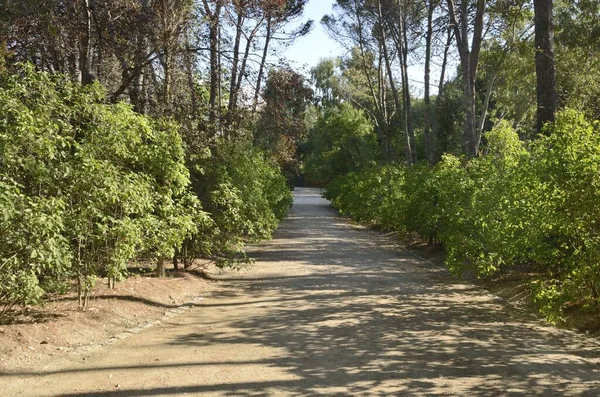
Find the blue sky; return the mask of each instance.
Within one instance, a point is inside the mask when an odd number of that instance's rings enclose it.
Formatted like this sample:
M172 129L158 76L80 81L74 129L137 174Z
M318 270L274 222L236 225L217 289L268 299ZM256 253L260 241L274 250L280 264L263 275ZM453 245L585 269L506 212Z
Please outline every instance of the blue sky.
M329 57L333 57L345 54L345 50L330 37L322 26L320 22L323 16L327 14L331 14L335 0L309 0L304 13L303 20L311 19L315 21L314 28L307 36L297 39L290 47L283 51L281 55L289 60L300 71L308 75L311 68L317 64L320 59ZM411 82L411 92L417 96L422 96L423 92L423 67L419 59L410 67L408 71ZM432 81L431 90L432 94L437 94L437 81L435 80L438 76L439 72L438 68L432 64ZM452 74L455 64L451 60L447 73Z
M297 39L282 55L300 67L306 65L309 69L317 64L320 59L342 55L344 51L335 41L331 39L325 31L320 22L324 15L331 13L335 0L309 0L304 13L304 20L311 19L315 21L314 28L307 36Z

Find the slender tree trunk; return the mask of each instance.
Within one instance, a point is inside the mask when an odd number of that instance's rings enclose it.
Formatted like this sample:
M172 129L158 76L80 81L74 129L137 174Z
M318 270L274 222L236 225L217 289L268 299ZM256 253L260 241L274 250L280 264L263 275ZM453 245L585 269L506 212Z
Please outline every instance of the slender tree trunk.
M159 257L157 261L156 272L157 277L161 277L162 278L166 276L165 260L163 256Z
M463 152L471 157L475 157L477 154L477 149L475 145L476 117L476 97L475 82L471 80L471 77L467 70L464 70L463 77L465 80L463 88L466 109L466 116L464 124L463 138L462 142L463 146Z
M399 36L400 45L398 49L401 56L400 55L401 70L403 78L404 112L405 128L409 138L410 158L410 162L406 161L410 165L417 163L417 156L415 140L414 127L412 116L412 109L410 93L410 87L408 75L408 44L407 33L408 35L406 24L403 16L400 16L400 38Z
M189 87L191 100L191 107L192 105L191 114L193 119L196 120L198 119L198 107L199 107L194 74L193 63L193 56L190 51L186 51L184 59L186 69L186 73L187 81Z
M537 87L537 128L539 132L543 131L543 127L546 123L554 121L557 107L556 78L554 52L554 29L552 13L553 7L553 0L534 0L535 24L536 69Z
M78 309L83 311L84 305L83 299L84 279L83 281L84 276L81 272L83 268L83 264L81 252L82 250L82 246L81 241L77 238L77 265L78 275L77 279L78 303Z
M217 131L221 131L222 125L222 106L223 102L222 93L222 68L221 45L221 28L220 23L217 26L217 105L216 109L217 117Z
M78 300L78 308L79 310L83 310L84 306L83 299L83 283L82 279L83 277L80 273L77 278L77 282Z
M235 82L236 86L236 101L237 101L242 83L243 79L245 76L247 64L249 58L251 46L254 39L262 23L262 19L255 27L249 35L248 35L244 53L238 75L237 81Z
M463 136L462 142L463 146L463 152L470 157L474 157L478 156L480 137L478 133L476 120L477 102L475 82L476 81L479 56L483 35L483 28L486 0L477 0L476 15L475 15L471 46L469 49L469 34L468 1L461 1L460 24L457 18L456 12L453 0L447 0L451 24L454 28L457 45L461 61L461 69L463 81L463 89L466 115L464 123Z
M92 83L92 70L91 47L92 24L90 19L92 19L89 0L84 0L81 5L82 9L82 15L84 23L84 31L82 36L81 45L80 59L79 63L80 71L79 73L82 84L88 84Z
M230 80L229 101L228 105L227 124L228 126L232 124L237 105L237 91L238 69L241 39L244 21L244 10L243 12L244 5L240 5L237 9L237 15L236 32L233 52L232 67Z
M481 113L477 128L478 134L479 139L481 139L486 118L487 118L487 114L489 107L490 100L494 89L494 85L497 77L497 71L490 81L486 90L484 102L481 111Z
M270 15L267 19L266 34L265 42L262 55L261 62L259 68L256 86L255 85L255 90L253 104L253 112L256 112L258 105L258 100L260 95L260 91L267 57L271 38L272 30L272 18Z
M402 105L400 101L397 87L393 75L389 53L387 45L387 37L386 37L381 0L378 0L378 12L381 47L390 86L394 100L396 119L399 118L402 111ZM392 152L392 136L388 131L386 144L387 154L386 156L389 161L393 160L395 156ZM410 147L407 145L407 155L410 153ZM407 162L410 157L411 156L407 156ZM413 164L408 163L410 167ZM408 139L406 131L405 134Z
M172 38L169 17L172 11L169 0L161 0L161 21L162 29L161 36L163 51L163 69L164 73L163 94L163 106L162 106L164 114L169 114L171 106L172 74L172 58L173 58L171 42Z
M173 257L173 262L174 270L179 270L179 260L180 254L179 250L176 249L174 254Z
M452 43L453 35L452 27L448 27L446 43L444 49L443 58L441 68L439 84L438 89L438 99L442 95L444 87L445 81L445 75L448 61L448 57L449 49Z
M436 5L436 0L430 0L428 6L426 40L425 58L424 79L424 103L425 107L424 118L424 136L425 156L428 163L433 165L435 161L435 156L434 152L435 146L432 128L433 119L433 115L430 97L430 73L431 54L433 31L433 15Z
M434 139L439 136L439 126L437 117L437 109L439 109L440 103L444 90L446 70L448 61L448 57L449 49L452 43L453 35L453 29L449 26L447 30L447 36L443 56L441 67L438 89L438 91L435 102L435 109L432 115L432 127L433 135ZM434 161L437 161L439 157L437 153L436 147L434 145Z
M168 45L164 49L164 84L163 107L164 111L168 114L171 107L172 73L172 59L171 51Z
M220 64L219 43L220 39L219 30L221 5L218 2L213 12L211 12L206 0L204 2L206 11L209 18L210 64L210 82L209 105L209 118L210 128L216 132L218 128L217 123L219 112L220 102L219 104L220 92Z
M189 269L193 263L194 259L188 257L188 250L187 241L183 243L182 252L182 256L183 266L185 270Z
M135 111L142 114L146 113L146 105L143 94L143 88L145 83L144 74L139 72L134 79L132 86L129 91L130 100L134 107Z
M383 49L381 43L379 44L378 72L378 86L379 102L381 105L381 116L385 126L384 134L385 140L385 157L387 161L393 161L392 148L392 142L393 128L390 122L389 110L387 104L387 91L385 71Z

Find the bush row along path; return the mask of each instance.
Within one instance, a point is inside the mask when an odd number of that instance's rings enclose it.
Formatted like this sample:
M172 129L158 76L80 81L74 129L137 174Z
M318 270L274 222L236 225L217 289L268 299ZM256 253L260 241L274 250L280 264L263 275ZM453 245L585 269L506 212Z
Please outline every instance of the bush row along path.
M295 205L272 241L253 248L251 254L258 260L252 267L241 272L227 272L219 275L225 282L199 306L129 338L83 356L74 356L28 373L3 374L0 380L1 395L126 396L205 395L223 396L312 395L417 395L428 394L461 395L598 395L600 391L600 350L595 342L530 320L516 319L513 312L482 290L455 280L442 268L415 258L394 244L392 239L349 224L339 217L315 189L299 189L295 195Z

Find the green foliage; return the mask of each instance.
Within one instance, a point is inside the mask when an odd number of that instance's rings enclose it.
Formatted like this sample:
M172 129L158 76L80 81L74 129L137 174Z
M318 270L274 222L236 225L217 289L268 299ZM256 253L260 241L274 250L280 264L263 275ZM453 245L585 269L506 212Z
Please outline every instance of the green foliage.
M556 52L557 88L560 102L565 106L585 112L586 116L595 120L600 118L600 68L598 64L600 53L599 37L600 37L600 15L598 11L600 4L599 0L579 0L577 1L560 1L556 2L555 23Z
M439 130L436 139L436 150L438 159L443 154L459 154L461 151L463 122L465 117L465 109L463 93L460 86L461 83L459 79L445 84L442 94L435 100L435 115Z
M310 135L308 154L304 166L304 171L314 180L325 183L329 182L336 177L374 164L377 151L376 137L371 124L361 111L345 103L336 107L327 108L324 113L318 120Z
M591 124L578 112L567 110L559 114L554 125L548 127L550 135L539 139L532 146L532 162L535 166L530 167L529 173L536 187L533 191L531 216L535 223L528 238L536 242L532 247L530 255L531 259L545 266L552 279L551 284L556 286L556 292L550 300L546 295L545 301L554 302L554 309L561 310L565 301L578 301L596 305L600 304L600 231L598 221L600 217L600 139L598 122Z
M2 237L0 244L0 316L16 304L33 304L39 302L44 292L44 283L43 276L59 278L63 276L70 262L71 254L66 240L63 235L64 227L62 220L65 205L60 199L39 197L31 198L24 195L18 185L10 180L0 180L0 233Z
M403 184L405 172L402 167L389 166L385 167L372 167L337 178L329 185L325 196L332 201L333 205L343 213L361 222L366 222L391 230L400 224L397 218L397 207L402 204L404 196L400 188Z
M341 80L339 70L338 70L341 63L341 58L328 58L326 59L322 59L315 67L311 69L311 74L312 80L316 88L316 94L315 98L320 105L325 108L337 105L340 103L342 95L341 88Z
M441 238L448 251L447 265L456 272L471 271L481 276L489 276L503 269L506 264L513 264L520 259L518 254L523 252L521 236L523 225L517 201L523 199L520 181L520 164L526 162L527 153L517 134L505 123L501 123L497 128L486 135L488 155L466 163L464 167L456 168L453 182L456 195L446 211L450 216L447 220L447 228L443 229Z
M270 70L263 94L265 102L259 119L256 125L254 136L255 144L268 154L281 167L291 182L297 174L298 168L298 144L306 138L307 128L305 121L305 115L308 103L312 98L313 92L307 85L303 76L289 68L279 68Z
M200 199L204 208L209 212L214 223L209 243L202 245L198 240L206 236L197 236L189 243L193 250L199 250L198 255L208 255L214 258L222 265L233 265L240 256L245 259L242 250L245 244L270 238L273 231L286 214L292 203L292 196L285 178L278 167L270 162L262 152L248 144L222 142L213 149L212 154L197 159L192 166L194 190Z
M456 274L471 273L481 277L493 275L523 264L534 267L540 274L539 280L532 284L533 295L542 313L550 322L560 321L562 312L567 305L575 303L594 306L600 304L600 225L600 125L588 122L581 113L567 110L558 114L556 122L548 127L548 136L541 136L527 147L508 123L501 123L485 137L487 144L484 157L468 160L446 154L435 167L419 165L409 169L399 166L371 167L336 178L329 186L326 195L336 207L358 221L380 225L386 229L406 233L417 233L422 239L439 240L446 250L448 268Z
M156 257L171 256L187 235L196 232L198 219L207 216L201 210L199 200L188 191L189 175L184 163L184 151L176 126L170 123L155 121L135 113L126 104L108 105L103 103L104 94L99 86L83 87L69 82L63 77L34 72L30 66L22 66L16 75L2 77L0 93L0 109L3 116L0 126L0 179L2 183L3 218L0 230L7 230L11 237L0 245L1 276L4 282L0 301L6 305L33 303L39 300L45 290L43 281L68 276L78 278L83 293L87 293L99 275L118 279L126 276L126 265L134 257L142 253ZM23 217L17 225L17 217Z

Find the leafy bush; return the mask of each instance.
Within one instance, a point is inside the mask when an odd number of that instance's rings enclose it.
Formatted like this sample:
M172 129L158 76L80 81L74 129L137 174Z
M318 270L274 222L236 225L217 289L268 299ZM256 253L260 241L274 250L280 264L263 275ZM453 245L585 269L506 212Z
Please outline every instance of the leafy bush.
M70 263L71 254L66 240L63 235L64 227L62 220L64 204L60 199L50 198L30 198L21 193L21 189L11 180L0 180L0 236L0 302L0 317L17 304L33 304L39 302L44 292L42 275L48 276L53 275L57 278L63 276Z
M523 255L527 248L521 238L524 225L521 210L521 202L524 198L526 187L522 185L521 164L527 163L528 154L518 136L508 125L504 123L486 135L488 143L486 156L467 162L462 168L454 161L454 173L444 175L452 183L444 185L445 194L453 195L452 201L446 201L447 208L442 207L447 215L441 238L448 252L447 263L450 269L456 272L471 271L481 276L488 276L505 269L507 265L522 261Z
M273 231L281 220L285 217L293 199L285 178L278 167L270 162L262 152L249 144L222 142L213 148L212 153L197 158L190 167L193 171L193 186L204 207L211 215L214 225L208 244L204 244L199 240L204 236L197 236L188 242L188 256L209 256L222 265L231 265L246 258L242 251L246 243L270 238Z
M550 277L538 284L536 299L544 302L547 313L560 313L567 302L579 302L589 305L600 305L600 130L598 122L592 123L586 121L582 114L570 109L558 114L554 125L547 126L549 135L541 137L532 144L532 159L528 172L535 187L532 191L530 216L533 227L528 228L527 239L533 242L529 255L530 259L544 266Z
M198 218L207 217L201 210L198 199L189 192L189 174L185 166L183 146L175 125L154 120L135 113L126 104L108 105L103 103L104 93L98 85L82 87L61 76L34 72L30 66L23 66L15 75L3 76L0 87L0 111L3 115L0 131L0 177L5 205L2 228L11 229L12 239L1 246L0 256L3 260L2 277L15 278L9 274L21 274L18 282L6 282L1 298L4 304L30 303L39 300L44 290L40 281L50 273L67 274L79 280L80 306L82 295L87 295L98 276L106 276L114 280L125 276L127 262L143 252L158 258L171 255L184 238L197 230ZM14 227L15 215L32 214L23 226Z
M319 118L315 126L311 131L309 153L305 161L304 170L315 181L327 183L336 177L373 165L377 151L376 139L372 125L362 112L348 104L344 103L336 107L326 109L324 114Z
M555 124L548 126L548 136L541 136L527 147L508 124L502 123L486 135L486 155L476 159L467 160L446 154L435 167L419 165L409 169L399 166L371 167L336 178L329 185L326 195L339 210L359 221L378 225L402 233L417 233L422 239L439 240L447 252L446 264L456 275L467 272L482 276L490 276L521 264L538 267L544 275L531 286L542 313L552 322L560 321L562 310L571 303L597 306L600 302L600 150L600 124L587 122L582 114L571 110L558 113Z
M331 200L334 206L347 215L358 221L373 224L389 230L393 230L402 224L397 215L402 213L400 209L403 202L403 194L402 188L405 171L403 167L392 166L368 168L334 179L325 193L325 197Z

